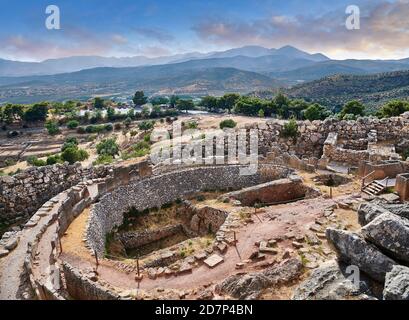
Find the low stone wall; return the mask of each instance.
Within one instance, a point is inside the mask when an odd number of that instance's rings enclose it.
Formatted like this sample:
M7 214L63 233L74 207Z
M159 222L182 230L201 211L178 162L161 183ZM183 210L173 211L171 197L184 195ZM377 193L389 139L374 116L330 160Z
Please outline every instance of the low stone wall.
M67 290L71 297L81 300L119 300L121 297L108 288L102 287L98 282L94 282L81 272L70 265L65 261L62 266L67 286Z
M387 177L391 178L395 178L399 174L404 173L406 169L404 163L400 161L382 161L379 163L373 163L365 161L360 163L358 171L359 176L364 177L372 173L371 178L375 180L383 179Z
M136 231L132 231L128 232L120 233L116 235L126 249L134 249L139 247L171 236L177 233L184 231L182 224L177 224L168 226L167 226L153 230L146 230L138 232Z
M296 140L281 137L285 121L279 120L268 121L265 123L251 125L246 128L251 129L259 129L259 151L265 155L273 146L278 145L281 150L296 154L301 157L314 157L318 158L322 157L324 144L328 135L332 132L337 132L339 139L346 141L357 141L361 139L367 139L370 132L374 130L377 131L377 139L380 141L394 141L397 146L408 139L409 131L409 111L400 117L395 117L384 119L380 119L373 117L362 117L355 121L339 120L331 118L321 121L297 121L299 134Z
M28 218L46 202L54 196L75 185L81 181L106 176L108 173L108 167L101 166L95 167L82 168L79 164L71 165L67 164L58 164L50 166L30 168L21 173L11 176L4 176L0 177L0 222L11 224L20 220Z
M288 176L291 170L286 168L264 164L260 164L257 173L252 175L240 175L240 169L242 166L233 165L217 166L208 166L181 170L147 178L140 181L117 188L111 192L102 197L99 202L92 206L90 218L87 225L86 236L88 246L94 250L99 254L103 254L105 246L105 236L115 228L121 225L123 220L123 213L133 207L137 210L141 211L148 208L159 207L166 203L170 203L186 195L196 193L201 191L218 190L235 190Z
M408 201L409 199L409 175L408 173L406 174L401 174L397 176L396 185L395 189L401 198L402 201Z

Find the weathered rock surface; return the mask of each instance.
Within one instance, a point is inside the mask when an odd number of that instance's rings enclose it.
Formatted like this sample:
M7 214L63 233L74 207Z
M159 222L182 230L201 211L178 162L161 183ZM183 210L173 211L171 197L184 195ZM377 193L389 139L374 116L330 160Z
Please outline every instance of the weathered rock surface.
M262 272L256 273L251 273L243 275L234 275L227 278L220 284L216 286L216 292L220 294L226 294L239 299L245 299L249 300L256 299L260 296L262 290L270 286L287 283L299 277L302 269L302 262L298 259L291 259L285 261L279 265L271 267Z
M293 300L363 300L374 299L366 279L363 281L361 276L359 283L355 284L352 280L347 277L352 276L345 272L345 266L339 265L335 260L324 263L320 268L314 270L309 278L298 286L294 293Z
M409 268L404 266L394 266L391 272L387 273L386 278L383 294L385 300L409 300Z
M380 215L389 212L388 210L375 203L364 203L359 206L358 211L358 221L361 226L364 226L373 220Z
M349 265L355 265L374 279L383 282L387 272L391 271L393 266L397 264L396 262L382 253L373 245L368 243L361 237L358 234L346 231L328 228L326 231L326 235L329 242L336 250L339 260Z
M365 238L379 247L386 250L391 257L408 262L409 262L409 220L402 218L391 213L386 213L379 216L371 222L362 228L361 232Z
M404 218L409 219L409 205L405 204L395 204L383 203L379 203L379 206L389 211L394 214Z

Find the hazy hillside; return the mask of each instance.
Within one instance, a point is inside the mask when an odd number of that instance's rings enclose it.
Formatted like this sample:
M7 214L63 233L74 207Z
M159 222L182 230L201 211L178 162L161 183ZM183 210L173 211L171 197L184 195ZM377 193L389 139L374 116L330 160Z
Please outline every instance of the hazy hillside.
M6 102L27 103L42 100L61 100L77 98L86 98L96 94L129 94L140 88L150 94L157 93L169 94L176 93L187 93L193 95L220 94L227 92L236 92L247 93L251 87L260 90L282 86L281 83L267 76L256 73L230 68L208 68L191 70L184 68L183 64L129 68L99 68L70 73L47 76L40 76L13 78L0 78L0 103Z
M296 60L307 62L317 62L329 60L323 54L310 54L292 47L288 46L278 49L270 49L258 46L246 46L241 48L237 48L219 52L202 53L194 52L153 58L149 58L144 56L124 57L120 58L112 57L88 56L77 56L55 59L51 59L40 62L25 62L5 60L0 59L0 76L20 76L49 75L72 72L100 67L131 67L185 62L191 60L193 65L199 65L203 68L208 67L232 67L252 71L276 71L287 70L308 65L305 63L292 63Z
M400 71L409 69L409 62L407 58L402 60L384 60L386 61L378 60L332 60L315 63L312 63L306 66L296 67L291 70L280 72L274 71L267 74L273 77L291 83L296 83L302 81L310 81L337 74L344 74L361 75L386 72Z
M364 75L360 76L354 75L337 75L298 85L285 91L289 96L297 98L303 98L310 101L315 101L325 105L333 109L339 109L346 102L353 99L359 100L373 109L375 109L391 99L409 99L409 71L400 71L398 72L382 73L370 75Z

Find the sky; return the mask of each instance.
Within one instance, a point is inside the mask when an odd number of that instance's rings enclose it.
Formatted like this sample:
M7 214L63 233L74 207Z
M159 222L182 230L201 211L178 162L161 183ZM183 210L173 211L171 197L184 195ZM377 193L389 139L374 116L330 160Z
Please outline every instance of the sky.
M278 48L288 44L311 53L321 52L334 59L395 59L409 57L409 0L140 0L0 0L0 58L24 61L41 61L47 59L83 55L115 56L119 57L144 55L150 57L154 57L191 52L204 52L219 51L249 45L259 45L270 48ZM45 11L48 5L56 5L60 10L61 30L48 30L44 24L48 16ZM349 5L357 5L360 10L360 30L349 30L344 26L348 15L345 11Z

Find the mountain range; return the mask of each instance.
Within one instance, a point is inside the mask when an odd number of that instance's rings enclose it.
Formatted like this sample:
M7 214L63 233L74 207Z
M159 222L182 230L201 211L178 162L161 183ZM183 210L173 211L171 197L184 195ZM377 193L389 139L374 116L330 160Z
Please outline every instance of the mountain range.
M328 96L321 97L321 85L328 89L330 85L339 85L340 78L330 78L336 75L361 76L369 76L373 74L409 70L409 59L393 60L333 60L320 53L311 54L290 46L286 46L278 49L270 49L258 46L246 46L219 52L201 53L195 52L164 57L152 58L140 56L123 58L91 57L72 57L48 60L41 62L24 62L0 60L0 103L8 102L29 103L40 100L84 99L96 95L117 95L130 94L136 90L142 89L150 95L165 95L174 94L200 96L211 94L218 95L227 92L238 92L243 94L254 91L276 90L283 87L290 95L311 99L328 100ZM401 82L397 80L393 83L398 86ZM313 82L323 78L322 82ZM308 91L312 96L305 96ZM343 100L335 99L332 103ZM373 87L380 88L381 84ZM379 81L383 77L376 77Z

